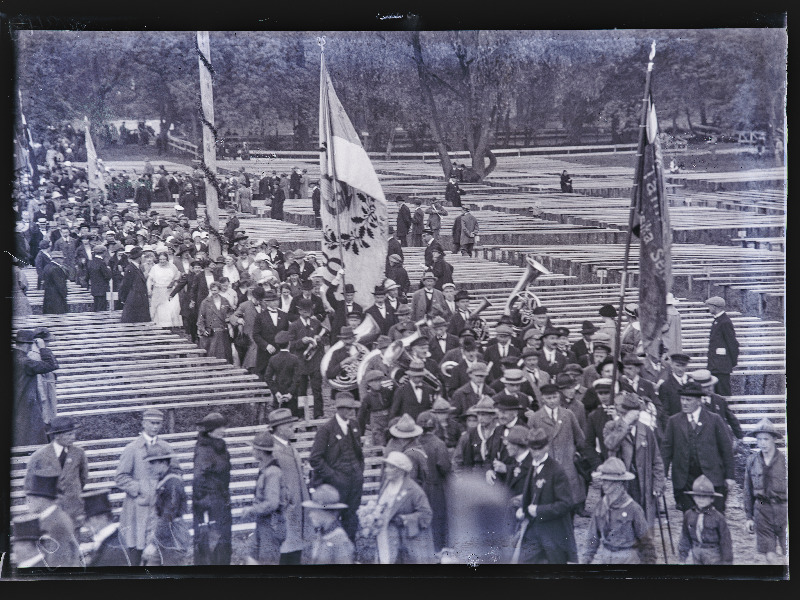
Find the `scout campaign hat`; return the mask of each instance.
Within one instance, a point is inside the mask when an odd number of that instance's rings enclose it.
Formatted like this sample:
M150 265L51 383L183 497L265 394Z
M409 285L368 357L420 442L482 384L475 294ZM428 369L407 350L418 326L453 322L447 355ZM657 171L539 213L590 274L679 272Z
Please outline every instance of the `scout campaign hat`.
M38 541L45 532L41 530L39 518L38 514L23 514L13 519L12 524L12 532L11 541Z
M57 416L52 418L49 429L49 433L52 435L74 431L79 427L71 416Z
M722 297L714 296L709 298L703 303L721 308L725 308L726 302Z
M760 433L767 433L771 435L777 439L781 438L782 436L777 430L774 424L767 418L762 418L757 424L755 428L749 433L753 437Z
M322 510L341 510L347 508L347 504L340 502L340 496L338 491L331 484L323 484L311 491L311 499L302 502L302 506L306 508Z
M713 376L709 370L705 369L699 369L701 370L696 370L688 374L690 378L702 386L714 385L719 381L717 377Z
M103 514L112 515L112 507L109 498L110 489L102 489L100 490L94 490L81 494L84 504L84 508L87 518Z
M507 443L512 443L519 446L526 446L527 444L528 431L529 431L527 427L516 425L509 430L507 435L505 439Z
M598 467L597 471L592 473L592 478L616 481L627 481L635 478L634 474L627 471L624 462L620 459L616 457L611 457Z
M476 411L474 406L468 409L462 414L457 416L456 419L462 421L466 421L470 417L478 418L478 411Z
M440 397L439 396L433 404L430 412L435 413L444 414L452 412L456 410L454 406L453 408L448 401Z
M51 472L42 473L33 473L30 477L26 479L25 488L25 494L32 496L38 496L52 499L56 499L58 494L57 489L60 474Z
M692 486L692 491L685 492L686 494L700 496L713 496L722 497L722 493L717 493L714 489L713 483L704 474L695 479Z
M300 420L295 416L293 415L290 409L286 408L280 408L269 412L267 427L274 428L284 424L290 423Z
M524 375L521 369L512 368L506 370L504 374L501 378L501 381L505 384L522 384L524 381Z
M382 462L389 464L408 473L413 469L413 465L411 461L404 453L396 451L391 451L387 457L382 459Z
M422 411L418 416L416 422L417 425L423 428L423 431L428 430L435 429L437 420L431 411Z
M531 449L538 450L546 447L550 440L546 431L542 428L537 428L529 431L527 435L527 444Z
M267 452L272 452L274 445L274 438L269 432L265 431L259 433L255 435L250 445L255 449L260 450Z
M705 395L705 393L700 385L696 381L690 380L685 384L684 384L679 388L678 393L679 396L696 397L701 397Z
M377 369L372 369L365 374L363 380L364 383L369 383L375 381L382 380L388 377L386 375L384 372Z
M582 334L592 334L596 332L597 328L591 321L585 320L582 325L580 332Z
M494 402L490 397L485 396L480 400L470 409L475 411L473 412L479 413L496 414Z
M148 408L143 413L143 420L164 420L164 414L160 409Z
M227 419L221 414L217 412L211 412L198 422L197 426L203 431L209 432L214 430L227 424Z
M411 438L419 436L423 433L423 429L415 423L413 419L409 414L405 413L396 424L389 428L390 434L397 438Z
M335 402L335 408L351 408L358 409L360 406L360 402L356 401L352 394L345 392L341 392L336 395Z

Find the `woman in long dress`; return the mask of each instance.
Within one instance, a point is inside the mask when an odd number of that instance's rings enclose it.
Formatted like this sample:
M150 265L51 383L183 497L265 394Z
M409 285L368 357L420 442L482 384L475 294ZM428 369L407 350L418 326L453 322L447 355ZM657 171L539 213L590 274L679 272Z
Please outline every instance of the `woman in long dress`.
M150 298L150 312L152 320L160 327L182 327L183 323L180 313L180 304L177 295L170 300L170 293L180 276L178 269L170 262L168 252L158 252L158 263L151 268L147 278L147 285Z

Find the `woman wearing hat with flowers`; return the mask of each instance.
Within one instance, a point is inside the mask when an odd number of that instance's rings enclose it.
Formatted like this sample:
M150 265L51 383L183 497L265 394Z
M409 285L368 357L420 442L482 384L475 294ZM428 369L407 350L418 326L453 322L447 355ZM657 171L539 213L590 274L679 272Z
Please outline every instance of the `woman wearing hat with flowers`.
M386 458L382 459L385 465L384 475L377 501L371 501L359 510L359 518L364 536L370 538L375 538L377 547L376 561L380 564L428 564L433 562L434 553L431 524L433 514L427 498L421 487L408 476L413 467L411 460L403 452L389 452Z
M194 565L230 565L232 546L232 522L229 483L231 466L230 457L224 437L227 421L220 413L211 412L198 423L199 432L194 453L194 470L192 490L192 505L194 516Z
M303 501L302 505L315 530L316 534L306 554L305 564L350 564L354 562L355 547L348 537L341 525L339 517L340 511L347 508L346 504L340 502L338 491L332 486L328 484L323 484L314 490L310 500Z
M592 475L601 482L602 496L590 521L586 546L582 559L582 564L655 564L656 558L655 549L650 532L651 528L641 507L626 492L625 482L634 479L634 475L626 470L625 465L619 458L609 457Z
M702 475L693 481L692 490L684 493L694 498L694 505L684 513L681 536L678 548L678 559L685 563L691 550L694 565L733 564L732 542L730 532L724 516L714 506L714 498L723 496L716 492L713 483L706 476Z
M286 539L287 528L285 511L288 503L288 492L282 476L282 472L277 460L273 454L275 443L273 436L268 432L263 432L256 435L251 443L254 455L260 466L252 506L245 508L241 516L246 520L255 519L255 530L248 540L247 564L279 564L281 543Z

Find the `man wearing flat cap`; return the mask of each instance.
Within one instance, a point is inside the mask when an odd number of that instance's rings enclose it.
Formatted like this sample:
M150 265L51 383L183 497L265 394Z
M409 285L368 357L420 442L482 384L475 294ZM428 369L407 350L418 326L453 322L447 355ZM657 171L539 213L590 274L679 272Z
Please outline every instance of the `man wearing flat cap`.
M126 495L123 501L120 519L120 535L129 553L132 566L138 566L147 543L148 528L155 519L156 481L152 476L146 460L148 449L156 445L169 454L173 453L171 445L158 437L164 421L164 413L158 409L150 408L144 411L142 418L142 433L123 449L114 477L116 484ZM176 457L170 462L175 468L181 469Z
M573 503L569 480L563 468L551 455L548 433L543 429L537 428L529 431L527 440L532 460L531 467L524 485L520 506L516 512L517 521L524 521L522 534L511 562L526 564L562 564L578 561L571 511Z
M71 416L55 416L49 425L49 432L52 442L40 448L33 453L27 463L26 478L32 477L33 473L48 471L59 473L57 504L72 520L77 531L84 522L84 507L80 495L87 481L89 473L88 461L84 450L74 444L78 426Z
M328 483L338 490L341 500L348 507L342 511L342 526L350 539L354 542L359 523L356 512L361 502L363 487L364 455L361 444L361 435L355 416L360 405L347 391L338 394L335 400L336 415L318 427L309 456L309 463L313 469L310 484L310 488L315 488L324 483Z
M672 481L676 507L684 511L694 506L691 497L686 495L695 479L704 474L713 483L715 491L721 494L714 502L720 512L724 512L727 495L734 483L734 466L731 442L724 423L718 415L703 408L701 400L703 393L702 387L693 380L678 389L682 411L672 416L668 421L664 437L663 450L664 469L666 473L672 465Z
M146 279L141 269L142 249L136 245L128 254L128 264L119 291L119 298L123 305L121 320L122 323L150 322L151 320Z
M704 301L714 318L709 335L709 343L707 357L708 363L707 368L718 380L715 389L718 394L726 397L731 395L730 376L738 361L739 351L739 345L731 319L725 311L725 300L717 295Z

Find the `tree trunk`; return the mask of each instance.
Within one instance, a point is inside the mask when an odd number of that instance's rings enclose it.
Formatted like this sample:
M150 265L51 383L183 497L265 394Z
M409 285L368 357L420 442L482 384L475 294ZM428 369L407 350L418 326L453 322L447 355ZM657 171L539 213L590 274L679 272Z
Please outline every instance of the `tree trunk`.
M685 112L689 129L690 131L693 135L695 134L693 126L691 120L690 111L688 107L685 107Z
M452 166L445 144L440 120L427 73L423 61L419 31L416 30L412 32L411 40L414 53L414 60L416 64L422 92L424 100L428 104L430 112L430 122L437 151L439 155L442 168L445 177L449 176Z
M705 102L701 102L700 105L700 113L701 123L704 127L705 126L707 125L707 121L706 110Z

